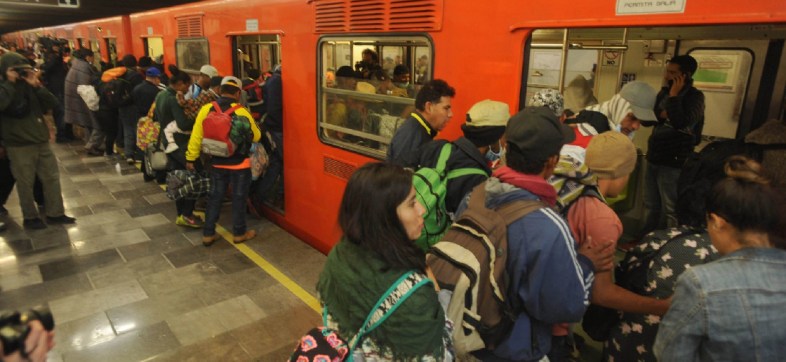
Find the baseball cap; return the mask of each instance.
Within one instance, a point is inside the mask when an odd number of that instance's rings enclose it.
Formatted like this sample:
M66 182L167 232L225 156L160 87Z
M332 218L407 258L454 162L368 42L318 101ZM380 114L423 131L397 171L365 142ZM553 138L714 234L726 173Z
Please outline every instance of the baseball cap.
M160 77L161 75L161 71L158 69L154 67L151 67L146 70L145 75L148 77Z
M569 127L559 122L552 110L547 107L527 107L510 118L505 134L508 143L516 146L526 158L534 160L544 160L551 156L558 154L563 145L572 142L575 138L575 132Z
M627 83L620 91L619 95L624 99L629 102L634 115L638 119L642 121L656 121L657 119L654 110L657 94L657 92L651 86L644 82L640 81L635 81Z
M203 65L200 69L200 73L206 75L210 77L218 76L220 74L219 73L216 68L210 65Z
M242 82L237 77L231 76L227 76L222 79L221 83L222 87L224 85L230 85L238 88L242 88L241 86Z
M632 141L626 136L619 132L605 132L593 137L589 143L586 150L586 165L592 172L600 178L609 179L613 179L629 175L635 169L637 155L635 147Z
M501 138L505 131L507 123L510 117L509 108L507 103L486 99L475 104L471 107L466 116L466 122L461 127L465 137L478 147L494 144Z

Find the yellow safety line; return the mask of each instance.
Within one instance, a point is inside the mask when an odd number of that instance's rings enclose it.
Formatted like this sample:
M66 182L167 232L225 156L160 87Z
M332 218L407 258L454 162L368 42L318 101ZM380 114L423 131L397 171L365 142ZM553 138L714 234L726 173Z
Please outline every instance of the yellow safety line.
M292 293L304 302L308 306L318 313L322 311L320 304L316 298L279 270L269 262L245 244L236 244L232 242L233 236L230 232L217 223L216 226L216 231L225 240L243 254ZM162 190L166 191L166 185L158 185ZM138 169L142 169L138 162L136 165ZM201 214L199 211L194 213Z

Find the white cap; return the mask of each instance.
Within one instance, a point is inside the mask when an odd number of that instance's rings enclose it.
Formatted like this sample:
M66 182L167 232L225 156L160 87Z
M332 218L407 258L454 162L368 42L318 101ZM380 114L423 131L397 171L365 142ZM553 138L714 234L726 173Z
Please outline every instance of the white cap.
M216 68L210 65L203 65L200 69L200 73L208 76L212 78L219 75L219 73Z
M238 88L242 88L242 82L237 77L231 76L227 76L222 79L221 84L222 85L229 85L234 86Z

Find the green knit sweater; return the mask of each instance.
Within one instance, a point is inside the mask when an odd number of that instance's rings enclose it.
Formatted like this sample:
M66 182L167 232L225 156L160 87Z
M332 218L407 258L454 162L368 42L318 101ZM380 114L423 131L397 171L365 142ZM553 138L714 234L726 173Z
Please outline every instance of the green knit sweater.
M331 251L320 277L317 287L322 303L327 306L331 316L338 325L340 335L348 341L354 336L379 298L407 270L390 268L376 253L346 240L342 240ZM443 337L445 333L445 316L434 289L430 287L421 287L381 325L366 336L384 351L391 352L395 360L410 360L429 355L441 358L443 354Z

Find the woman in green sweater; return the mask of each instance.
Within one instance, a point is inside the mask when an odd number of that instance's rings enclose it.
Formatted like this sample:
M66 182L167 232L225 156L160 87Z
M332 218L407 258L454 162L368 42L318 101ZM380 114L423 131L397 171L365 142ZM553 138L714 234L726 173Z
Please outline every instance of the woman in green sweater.
M424 207L416 200L411 173L398 166L380 163L372 163L359 168L351 177L345 190L339 212L339 225L345 235L329 254L317 286L322 304L328 309L328 326L338 330L340 335L348 341L354 337L379 298L406 272L415 271L412 284L428 277L426 271L425 254L412 242L420 236L423 225ZM438 300L437 293L429 284L415 290L379 327L364 335L353 352L356 361L437 361L452 360L449 352L450 334L443 309Z

